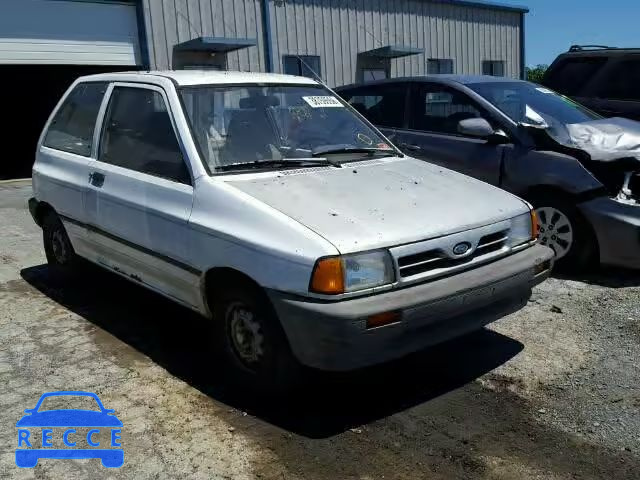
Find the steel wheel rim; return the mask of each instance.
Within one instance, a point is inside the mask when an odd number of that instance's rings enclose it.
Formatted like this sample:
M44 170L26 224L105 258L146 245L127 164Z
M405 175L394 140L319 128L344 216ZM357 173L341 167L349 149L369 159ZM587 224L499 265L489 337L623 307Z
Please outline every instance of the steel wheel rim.
M536 209L537 218L540 231L539 236L540 243L553 249L556 255L556 259L560 259L564 257L569 253L574 241L574 234L573 227L570 220L564 213L557 209L552 207L541 207Z
M229 335L235 355L247 366L254 368L262 360L264 353L264 337L260 323L256 319L256 315L252 310L240 303L234 303L228 307L226 314L229 326Z
M55 258L58 263L62 264L66 263L67 259L67 249L66 244L63 233L59 230L55 230L52 234L51 239L51 243L53 254Z

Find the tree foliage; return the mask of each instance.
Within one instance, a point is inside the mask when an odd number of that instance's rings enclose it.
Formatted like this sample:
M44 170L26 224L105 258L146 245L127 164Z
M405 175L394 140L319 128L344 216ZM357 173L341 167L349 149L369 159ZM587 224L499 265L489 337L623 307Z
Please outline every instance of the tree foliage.
M544 74L548 68L548 65L540 64L534 67L526 67L527 79L528 81L536 83L541 83Z

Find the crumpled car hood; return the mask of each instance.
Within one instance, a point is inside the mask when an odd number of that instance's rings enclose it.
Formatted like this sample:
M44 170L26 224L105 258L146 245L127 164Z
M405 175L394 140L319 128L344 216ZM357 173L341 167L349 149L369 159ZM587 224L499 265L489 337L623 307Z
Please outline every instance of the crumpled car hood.
M566 125L568 137L563 139L564 135L552 135L555 140L564 145L582 150L590 155L592 161L614 161L624 158L632 157L640 161L640 123L629 119L621 118L610 118Z
M415 159L407 157L403 158L378 159L345 164L343 168L313 168L279 172L275 175L259 178L242 174L224 181L303 224L329 241L342 253L347 253L404 244L432 238L498 222L528 211L527 204L513 195L473 178Z

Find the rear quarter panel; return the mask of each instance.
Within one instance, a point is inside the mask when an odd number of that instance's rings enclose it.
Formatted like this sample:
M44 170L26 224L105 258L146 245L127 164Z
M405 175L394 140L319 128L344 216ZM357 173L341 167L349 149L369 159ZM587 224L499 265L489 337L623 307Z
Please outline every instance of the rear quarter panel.
M44 146L40 146L37 154L32 173L34 195L39 201L49 203L59 214L73 218L79 221L84 221L83 195L88 183L88 164L92 159L56 150Z

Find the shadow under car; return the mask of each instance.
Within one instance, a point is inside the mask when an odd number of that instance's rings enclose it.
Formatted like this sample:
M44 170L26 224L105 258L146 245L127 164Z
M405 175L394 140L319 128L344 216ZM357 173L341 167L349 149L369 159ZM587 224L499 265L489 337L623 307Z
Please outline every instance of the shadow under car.
M223 368L211 368L222 364L214 359L210 348L213 332L207 319L154 293L92 265L83 266L83 275L72 276L66 280L54 279L46 264L23 269L20 274L24 280L48 297L147 356L170 373L214 399L251 414L278 427L309 438L327 438L357 426L369 423L431 400L463 386L494 369L517 355L524 348L521 343L504 335L485 329L392 362L347 373L330 373L309 370L304 377L304 388L297 388L288 399L268 402L240 392L225 377Z

